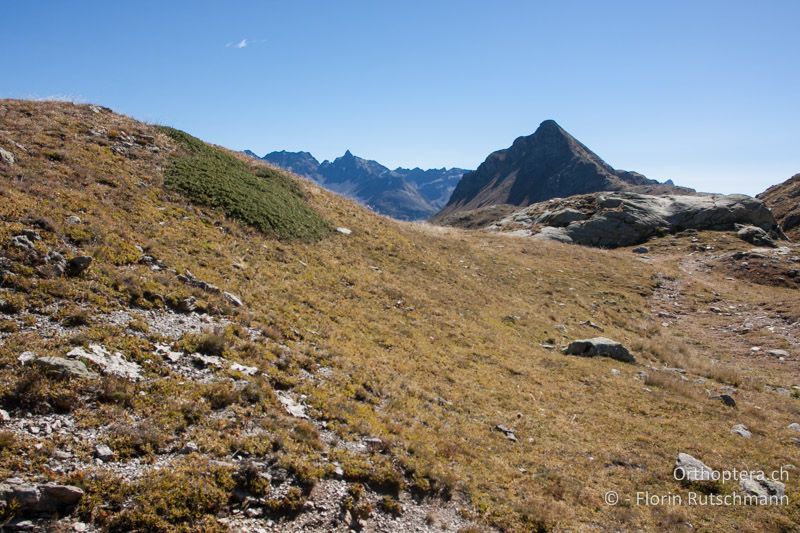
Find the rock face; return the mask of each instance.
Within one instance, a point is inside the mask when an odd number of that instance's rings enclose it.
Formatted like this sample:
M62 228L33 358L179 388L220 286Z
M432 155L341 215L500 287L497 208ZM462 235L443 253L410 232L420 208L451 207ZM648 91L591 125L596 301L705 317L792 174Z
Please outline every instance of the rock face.
M325 161L321 163L308 152L294 152L280 151L269 153L260 159L310 179L333 191L353 198L367 205L377 212L400 220L415 220L429 218L446 203L465 170L456 168L426 169L415 169L398 168L391 170L377 162L355 156L349 151L333 161Z
M596 338L581 340L576 340L570 343L568 347L564 350L564 354L586 357L605 356L619 361L633 363L635 360L628 350L620 343L604 337L596 337Z
M15 501L22 516L41 516L67 512L76 506L80 501L84 494L83 490L77 487L66 485L60 485L55 483L35 484L28 483L18 478L9 478L0 484L0 501L8 505Z
M773 210L775 217L780 224L785 233L791 238L795 240L800 239L800 172L782 183L771 187L756 197L761 200L769 207Z
M769 232L779 238L782 234L770 210L759 200L743 195L654 196L627 192L613 192L578 196L535 204L505 217L489 228L498 231L526 231L541 238L597 247L610 248L640 244L654 236L691 229L702 230L735 230L739 224L762 230L765 235ZM570 213L577 210L584 215L584 219L575 220L563 226L563 213Z
M508 204L516 206L525 206L550 199L602 191L610 191L636 189L641 192L674 193L680 190L688 192L692 190L659 183L634 172L616 170L564 130L554 120L545 120L531 136L517 138L509 148L491 153L478 169L464 175L443 210L433 218L436 222L448 224L449 216L456 212L472 210L496 204Z

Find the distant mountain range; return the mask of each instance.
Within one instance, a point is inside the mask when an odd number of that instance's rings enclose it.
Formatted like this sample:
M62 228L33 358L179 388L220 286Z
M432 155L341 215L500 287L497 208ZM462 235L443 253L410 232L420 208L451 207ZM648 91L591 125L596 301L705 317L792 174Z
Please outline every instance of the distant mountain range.
M670 181L661 183L634 172L614 169L552 120L545 120L532 135L517 138L509 148L494 152L474 171L466 173L458 184L445 208L433 218L438 221L444 221L452 214L498 205L525 206L546 200L596 192L628 190L650 194L693 193L692 189L677 187Z
M401 220L425 220L445 206L462 175L468 170L456 168L424 169L416 168L412 169L398 168L392 170L375 161L364 159L353 155L349 150L342 156L331 162L326 160L321 163L309 152L276 151L261 157L249 150L244 150L245 154L268 162L274 165L310 179L330 190L355 199L379 213Z

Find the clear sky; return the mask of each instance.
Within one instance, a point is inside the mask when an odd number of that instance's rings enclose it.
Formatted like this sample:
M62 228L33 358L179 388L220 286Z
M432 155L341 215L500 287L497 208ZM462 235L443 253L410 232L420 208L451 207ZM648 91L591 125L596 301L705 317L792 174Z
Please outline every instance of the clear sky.
M755 193L800 171L800 0L770 1L503 1L372 0L202 1L72 1L0 0L0 97L30 98L63 97L102 104L140 119L177 126L204 139L237 149L250 148L260 154L277 149L308 150L320 159L338 157L347 149L390 166L475 167L493 150L509 146L515 137L532 133L543 119L553 118L612 165L708 191Z

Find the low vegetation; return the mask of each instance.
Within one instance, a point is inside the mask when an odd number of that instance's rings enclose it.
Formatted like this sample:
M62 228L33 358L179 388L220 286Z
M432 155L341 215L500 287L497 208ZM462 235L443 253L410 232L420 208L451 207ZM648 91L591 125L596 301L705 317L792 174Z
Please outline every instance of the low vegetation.
M275 182L258 174L275 172L174 130L153 128L112 113L69 104L2 101L0 143L17 142L15 167L1 169L0 190L0 405L15 421L0 438L0 475L73 483L87 491L77 511L83 519L110 530L176 531L190 523L202 531L224 527L217 519L243 495L265 499L261 505L281 521L303 513L316 485L341 477L351 489L338 504L354 518L401 513L403 496L455 506L481 526L510 530L648 530L692 527L698 530L792 531L800 522L797 498L789 506L663 508L603 502L605 491L666 493L685 491L671 476L676 453L688 452L714 467L774 468L797 462L797 449L785 427L800 416L799 399L774 390L800 384L796 357L783 362L750 352L750 347L784 342L773 332L800 319L800 302L791 288L728 281L701 245L725 252L737 244L716 234L665 237L651 244L653 260L643 260L626 250L606 251L387 220L301 180L277 173ZM142 367L142 380L58 379L19 363L20 353L58 356L98 343ZM29 228L38 231L37 258L50 250L96 258L81 277L49 276L28 252L10 244L12 237ZM634 352L637 364L562 355L558 349L573 339L602 335L622 342ZM77 439L42 436L25 428L53 415L71 419ZM161 346L256 368L255 374L207 362L173 363L156 350ZM94 444L109 444L119 465L138 465L139 477L123 478L95 460ZM62 473L51 469L56 450L68 450L82 468ZM285 394L304 404L309 420L290 416L282 403ZM247 464L253 462L282 473L268 486ZM205 290L177 278L187 270L221 291ZM737 408L728 408L713 396L734 386ZM735 423L755 430L749 441L730 433ZM751 316L768 316L773 322L742 328ZM220 291L238 294L244 305L234 307ZM723 302L744 314L710 312ZM328 233L328 224L353 229L351 234ZM786 493L797 494L798 482L792 473ZM515 442L496 429L498 424L513 429ZM244 194L246 209L231 208Z
M255 169L227 152L211 146L184 132L163 126L162 131L178 143L180 150L171 160L165 171L165 185L186 195L193 201L203 205L219 208L229 216L255 227L269 235L284 239L316 240L327 234L330 229L329 225L307 205L300 190L286 174L266 167Z

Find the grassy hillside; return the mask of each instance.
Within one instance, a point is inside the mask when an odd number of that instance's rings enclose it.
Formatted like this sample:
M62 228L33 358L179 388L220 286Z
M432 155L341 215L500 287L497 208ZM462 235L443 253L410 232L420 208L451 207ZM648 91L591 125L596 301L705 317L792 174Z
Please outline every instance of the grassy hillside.
M671 474L676 454L686 451L715 468L774 468L797 463L798 448L787 425L800 419L797 340L800 311L796 289L752 283L731 273L715 254L736 250L740 241L720 234L668 237L655 244L652 258L639 258L626 249L609 252L510 237L389 221L315 186L168 129L151 127L93 106L1 100L0 146L14 154L14 165L0 164L0 404L12 417L0 439L0 480L11 476L75 484L87 491L76 512L81 519L110 530L208 530L259 525L241 521L250 506L280 525L325 515L323 503L333 501L335 516L362 517L368 528L391 531L394 512L409 519L425 505L423 528L441 527L447 509L458 508L456 529L551 530L696 530L789 531L800 527L799 487L795 469L787 483L791 506L704 507L644 506L630 501L637 491L687 494ZM61 379L18 360L23 352L62 357L77 347L87 350L96 343L141 366L142 379ZM637 364L566 356L546 347L601 334L627 344L637 357ZM54 250L66 257L92 256L92 267L77 277L51 276L45 257ZM222 357L225 365L173 363L159 348ZM100 465L93 458L95 443L108 443L115 456ZM34 253L11 242L25 230L35 231ZM284 407L287 397L307 407L308 419L290 415ZM64 433L29 430L56 420L72 424ZM711 397L734 386L737 409ZM741 422L755 435L746 441L729 430ZM605 505L603 496L612 489L624 497L618 506ZM791 350L784 362L766 355L766 347ZM340 521L318 523L317 530L348 530ZM498 423L515 431L515 442L496 429ZM228 361L258 370L252 375L228 365ZM340 225L353 230L349 236L327 230ZM223 292L236 294L244 304L238 308ZM185 314L188 297L199 313ZM708 489L730 493L735 487L725 485ZM179 454L189 441L198 451Z

